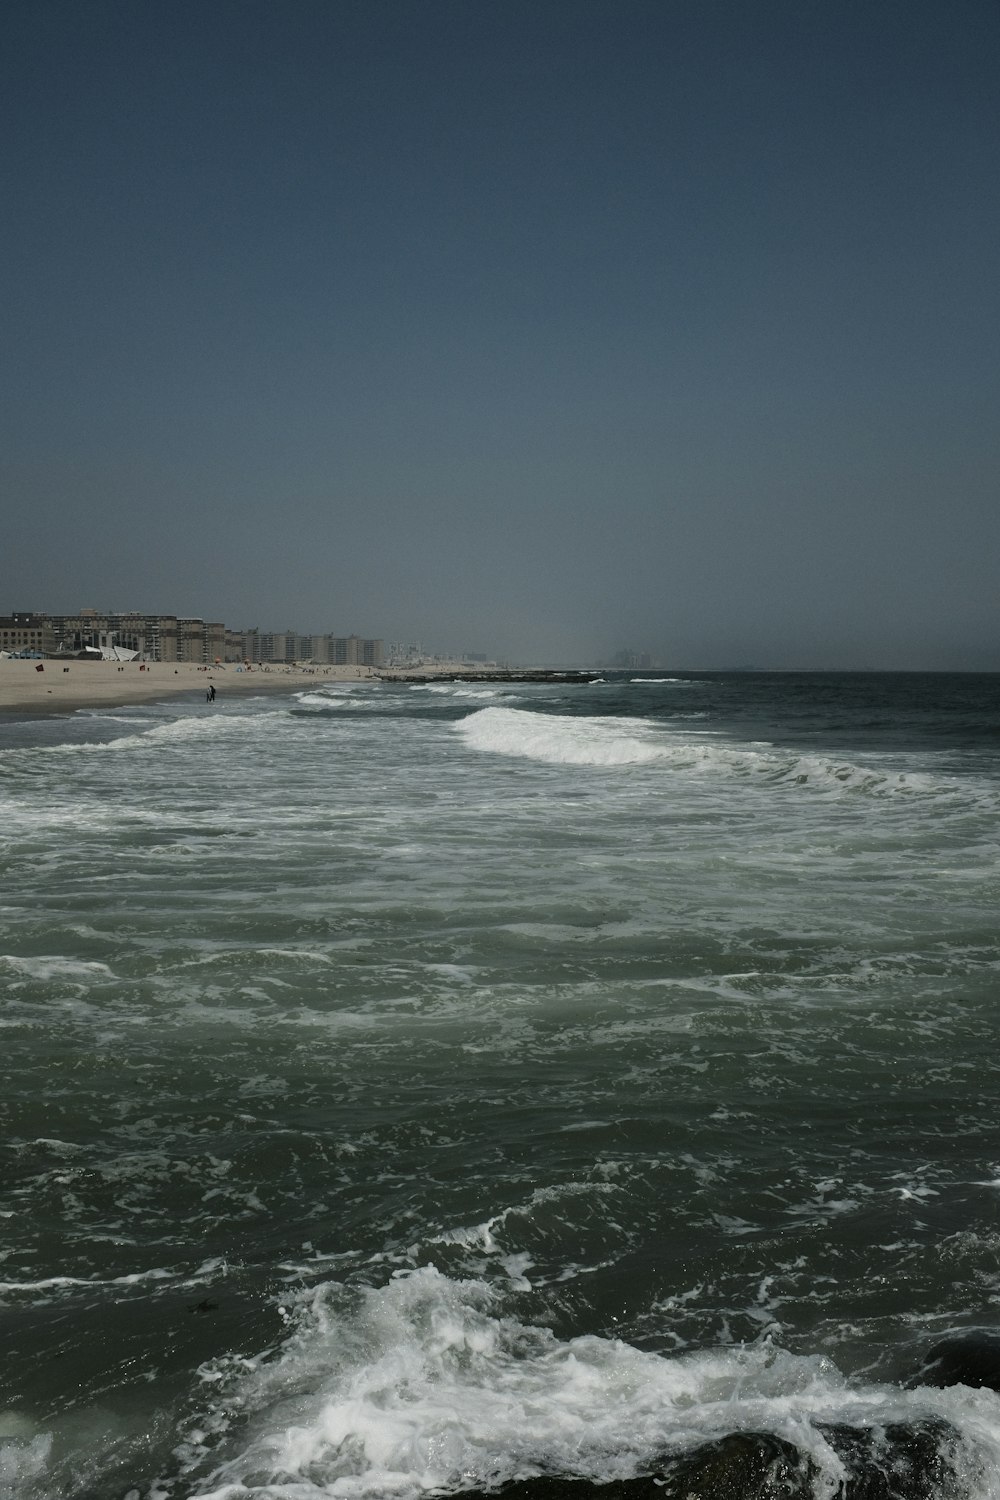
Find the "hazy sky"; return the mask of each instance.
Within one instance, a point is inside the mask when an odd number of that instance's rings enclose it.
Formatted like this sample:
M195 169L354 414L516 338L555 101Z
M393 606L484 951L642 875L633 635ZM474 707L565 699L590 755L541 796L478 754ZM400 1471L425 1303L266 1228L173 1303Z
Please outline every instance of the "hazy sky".
M657 652L673 667L722 665L999 668L1000 450L1000 9L995 0L121 0L6 0L0 16L0 129L4 236L0 609L132 608L224 618L229 625L382 635L533 660L594 660L625 646Z

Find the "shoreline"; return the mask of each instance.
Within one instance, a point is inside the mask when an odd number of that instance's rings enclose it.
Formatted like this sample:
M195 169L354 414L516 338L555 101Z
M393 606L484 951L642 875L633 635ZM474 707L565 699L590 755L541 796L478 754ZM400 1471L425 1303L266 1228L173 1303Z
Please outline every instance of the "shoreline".
M377 670L365 666L319 665L299 668L277 664L243 669L232 663L208 666L191 663L122 663L73 660L69 662L0 659L0 717L70 714L81 709L122 707L206 692L209 684L216 686L217 702L233 696L247 696L267 692L300 690L325 683L377 682Z
M417 685L438 682L557 683L585 683L600 675L596 672L532 668L517 670L501 668L471 669L449 664L402 668L318 664L295 666L273 663L245 668L238 664L153 663L46 659L40 663L33 660L1 659L0 664L0 717L68 714L81 709L121 707L203 692L210 683L216 687L218 701L227 697L318 687L325 683L404 683Z

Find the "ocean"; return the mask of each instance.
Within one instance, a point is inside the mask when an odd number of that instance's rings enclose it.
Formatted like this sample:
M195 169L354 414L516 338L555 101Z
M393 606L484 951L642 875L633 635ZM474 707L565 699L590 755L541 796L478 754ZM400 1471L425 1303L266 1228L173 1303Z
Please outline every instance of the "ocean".
M900 1430L933 1435L950 1497L1000 1494L1000 1396L986 1386L926 1384L919 1373L936 1345L1000 1325L1000 1061L998 1057L1000 676L661 672L576 684L318 684L314 691L153 705L0 723L0 1310L4 1355L0 1418L0 1495L24 1500L319 1500L493 1491L536 1476L599 1485L650 1475L737 1434L764 1435L799 1456L810 1495L845 1494L860 1433L872 1452Z

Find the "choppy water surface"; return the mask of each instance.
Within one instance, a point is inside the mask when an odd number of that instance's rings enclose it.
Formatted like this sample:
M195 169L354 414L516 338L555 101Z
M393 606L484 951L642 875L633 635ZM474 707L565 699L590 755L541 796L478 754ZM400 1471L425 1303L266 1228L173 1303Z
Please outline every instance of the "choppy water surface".
M1000 1301L1000 1128L997 1039L999 678L705 675L539 688L472 685L328 687L305 695L159 706L0 726L0 1059L0 1289L6 1358L0 1410L0 1495L35 1497L416 1496L549 1471L598 1480L641 1472L652 1457L739 1429L793 1436L830 1478L822 1423L946 1419L964 1436L956 1464L968 1496L991 1495L1000 1467L1000 1399L988 1391L903 1389L942 1331L996 1326Z

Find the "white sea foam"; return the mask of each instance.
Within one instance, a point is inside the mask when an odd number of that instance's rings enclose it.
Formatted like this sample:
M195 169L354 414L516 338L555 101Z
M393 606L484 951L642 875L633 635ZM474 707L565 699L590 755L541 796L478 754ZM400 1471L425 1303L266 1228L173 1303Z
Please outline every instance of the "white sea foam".
M456 728L468 746L477 750L559 764L606 766L646 763L664 758L670 751L656 739L656 728L646 720L629 718L568 717L502 707L482 709L459 722Z
M487 686L476 686L458 683L443 683L439 684L419 684L413 685L416 690L439 696L444 696L458 699L479 700L488 700L507 695L506 691Z
M737 1430L770 1432L807 1451L821 1473L817 1493L835 1493L846 1471L816 1424L837 1422L875 1430L887 1423L941 1418L955 1423L964 1438L957 1465L967 1478L996 1472L1000 1462L1000 1403L992 1392L851 1385L825 1357L797 1357L760 1343L667 1357L639 1350L617 1339L593 1336L563 1339L506 1313L501 1296L481 1281L452 1281L430 1267L398 1275L385 1287L349 1290L333 1282L300 1294L285 1308L292 1332L277 1360L220 1360L201 1369L212 1402L177 1454L188 1473L208 1466L213 1434L224 1433L231 1416L248 1414L251 1425L239 1437L240 1448L187 1492L216 1500L244 1497L393 1497L410 1500L431 1490L458 1490L553 1472L601 1483L631 1477L668 1456ZM525 1264L510 1267L515 1286Z
M338 711L364 711L381 710L391 706L391 700L374 690L370 684L357 689L346 685L338 688L330 687L296 693L294 699L297 708L320 713L332 713Z
M75 717L79 719L94 719L111 724L125 724L133 727L143 724L152 724L156 721L147 714L139 713L129 713L115 714L107 710L95 709L77 709Z
M50 1294L70 1292L81 1290L95 1290L108 1287L128 1288L150 1283L181 1281L183 1285L193 1285L201 1278L197 1276L182 1279L178 1273L162 1268L154 1268L148 1271L129 1273L110 1278L82 1278L71 1276L53 1276L31 1281L0 1281L0 1299L48 1303L52 1299Z
M296 702L303 707L328 710L357 707L357 700L350 699L347 695L321 692L302 692L295 695Z
M918 773L903 774L776 749L759 742L752 744L726 743L702 731L676 731L645 718L565 716L505 707L492 707L472 713L453 727L473 750L553 764L603 766L649 765L659 762L667 769L785 783L827 792L843 791L876 795L928 793L957 795L967 802L968 787Z
M217 713L186 716L159 723L150 728L148 719L128 721L138 726L136 732L103 741L72 741L51 745L33 747L29 750L15 748L3 750L4 759L16 762L27 759L34 765L43 757L128 751L161 749L193 742L211 741L233 735L244 737L261 728L259 715Z
M38 1433L30 1437L3 1413L0 1417L0 1500L18 1500L31 1493L46 1471L53 1441L52 1433ZM12 1412L11 1417L20 1421L21 1426L27 1427L27 1420Z
M13 955L0 955L0 970L28 979L41 981L64 980L85 984L115 980L116 976L108 966L102 963L68 959L57 956L22 957Z
M110 749L155 748L194 741L211 740L235 734L241 736L261 727L258 716L217 713L218 714L185 717L161 724L139 735L130 735L110 741L103 748Z
M430 1238L427 1243L434 1245L454 1245L474 1247L490 1255L495 1255L502 1249L495 1232L504 1229L510 1219L528 1218L542 1205L557 1204L567 1199L608 1195L613 1189L605 1182L572 1181L535 1189L526 1201L512 1205L480 1223L455 1227Z

